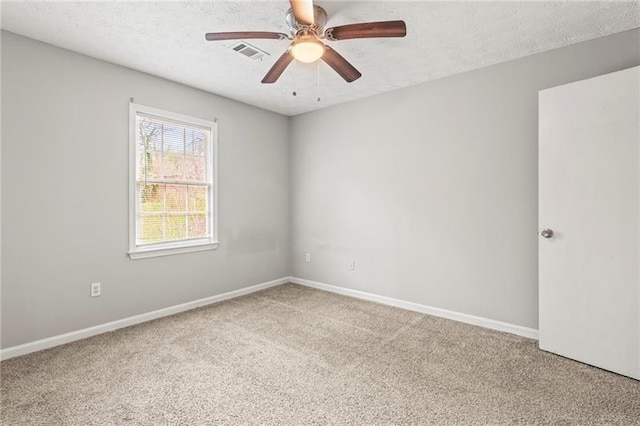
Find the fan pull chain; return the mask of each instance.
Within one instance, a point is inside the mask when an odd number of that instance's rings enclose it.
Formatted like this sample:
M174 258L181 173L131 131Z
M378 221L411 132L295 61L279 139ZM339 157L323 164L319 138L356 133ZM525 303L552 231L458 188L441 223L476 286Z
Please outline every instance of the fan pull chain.
M294 89L292 92L293 97L297 96L296 86L297 87L298 86L297 82L298 83L297 63L296 62L298 61L293 61L292 71L293 75L294 85Z
M320 97L320 62L319 60L315 63L317 63L317 97L316 101L319 102L320 102L321 98Z

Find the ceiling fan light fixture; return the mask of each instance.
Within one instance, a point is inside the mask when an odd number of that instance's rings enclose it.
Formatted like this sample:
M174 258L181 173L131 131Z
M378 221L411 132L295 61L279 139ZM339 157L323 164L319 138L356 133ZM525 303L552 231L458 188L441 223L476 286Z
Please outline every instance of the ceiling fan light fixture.
M297 60L304 63L312 63L320 59L323 55L325 51L325 45L315 37L310 36L308 37L303 37L293 42L290 51L291 55Z
M325 44L324 40L331 42L340 40L355 39L366 39L386 37L406 37L406 24L403 20L358 23L342 25L324 29L327 21L327 12L321 7L313 4L315 0L289 0L291 7L287 12L285 19L290 35L278 32L264 31L230 31L206 33L205 39L211 41L235 40L242 39L245 45L244 39L261 39L292 40L292 42L264 76L261 83L270 84L275 83L294 59L303 63L312 63L322 60L348 83L355 81L361 77L361 73L342 56L330 47L330 43Z

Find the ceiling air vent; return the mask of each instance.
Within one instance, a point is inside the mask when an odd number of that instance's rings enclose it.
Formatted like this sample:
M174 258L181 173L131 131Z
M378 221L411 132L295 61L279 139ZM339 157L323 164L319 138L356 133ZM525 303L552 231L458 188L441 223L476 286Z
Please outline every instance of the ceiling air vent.
M241 41L231 46L231 49L245 56L254 60L262 59L265 56L269 56L269 53L262 50L257 47L250 44L245 41Z

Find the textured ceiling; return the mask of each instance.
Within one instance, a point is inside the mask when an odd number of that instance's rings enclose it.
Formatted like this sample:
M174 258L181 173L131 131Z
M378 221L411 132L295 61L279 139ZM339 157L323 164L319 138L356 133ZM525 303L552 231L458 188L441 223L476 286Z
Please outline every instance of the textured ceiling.
M249 42L271 54L260 60L252 60L229 49L235 42L208 42L203 39L206 32L249 30L288 32L283 19L290 4L286 1L93 2L2 2L2 29L101 59L179 82L286 115L294 115L438 78L529 55L640 26L640 3L615 1L593 2L559 1L551 2L452 2L356 1L344 2L315 0L329 12L328 27L358 22L404 19L409 32L405 38L331 41L332 46L362 72L363 77L349 85L324 64L301 64L294 61L275 85L264 85L259 82L273 63L288 47L288 40L253 40Z

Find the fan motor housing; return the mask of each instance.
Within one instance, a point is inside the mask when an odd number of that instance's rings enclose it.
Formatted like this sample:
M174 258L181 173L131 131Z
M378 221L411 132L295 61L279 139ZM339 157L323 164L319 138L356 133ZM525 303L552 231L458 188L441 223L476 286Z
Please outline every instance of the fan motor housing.
M313 4L314 14L314 25L306 25L297 22L293 13L292 9L288 9L285 21L290 30L290 32L294 37L301 32L314 34L317 36L321 36L327 21L327 12L321 7Z

